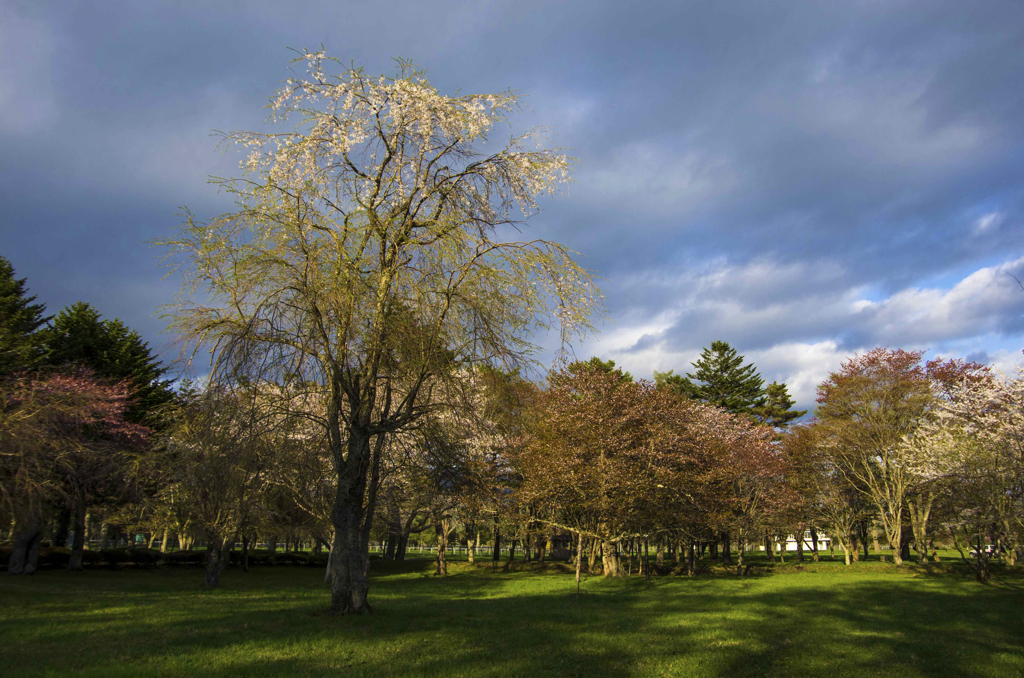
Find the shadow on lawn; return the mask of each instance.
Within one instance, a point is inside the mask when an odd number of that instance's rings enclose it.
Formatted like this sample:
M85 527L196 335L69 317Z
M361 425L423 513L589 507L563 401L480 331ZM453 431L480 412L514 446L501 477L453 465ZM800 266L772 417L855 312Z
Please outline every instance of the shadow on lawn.
M405 566L400 574L379 573L370 592L377 611L366 617L332 618L314 614L326 605L325 590L313 576L276 586L280 571L232 581L233 590L197 593L183 588L132 602L138 623L118 612L95 611L51 629L44 624L55 614L74 611L57 601L22 621L27 638L42 636L56 647L85 648L70 664L51 656L38 658L38 670L107 666L104 675L181 673L185 668L174 659L198 650L218 660L201 667L201 675L317 675L337 670L349 675L563 675L786 675L839 670L842 675L1006 675L1024 670L1020 657L1024 625L1019 588L984 587L955 577L838 578L827 581L802 575L742 579L708 578L586 582L584 596L575 596L570 578L465 570L445 580L416 575L418 567Z

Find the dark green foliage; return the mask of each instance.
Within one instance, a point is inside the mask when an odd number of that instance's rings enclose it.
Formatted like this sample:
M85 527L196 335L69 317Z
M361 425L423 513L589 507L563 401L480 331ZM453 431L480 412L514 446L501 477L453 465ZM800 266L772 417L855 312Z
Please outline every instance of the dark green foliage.
M725 341L714 341L710 348L704 348L700 357L693 365L695 372L683 377L670 371L666 373L655 373L656 383L671 388L684 395L723 409L734 414L753 415L758 407L762 407L765 401L764 383L753 364L742 365L744 358Z
M577 361L568 365L568 372L572 374L577 374L582 370L588 368L595 368L601 371L609 374L614 373L618 374L621 382L628 383L633 381L633 376L628 372L623 372L621 368L616 368L616 364L614 360L603 360L596 356L587 361Z
M202 565L206 556L205 552L195 551L178 551L163 554L162 559L165 564L173 566L190 565Z
M97 310L87 303L78 302L62 310L54 319L52 328L47 331L48 362L57 367L83 366L90 368L99 376L115 382L128 381L132 386L132 404L126 416L127 421L152 426L157 423L161 408L172 400L173 396L168 380L161 379L167 370L152 353L148 345L140 336L117 319L103 320Z
M765 389L763 404L754 408L754 417L761 423L776 428L785 428L790 423L806 414L807 410L800 411L792 409L795 403L788 393L787 385L783 383L773 382Z
M7 259L0 257L0 378L18 370L32 370L42 362L45 352L43 336L39 331L49 319L45 315L45 305L33 303L36 297L27 295L25 283L27 279L15 279L13 267Z

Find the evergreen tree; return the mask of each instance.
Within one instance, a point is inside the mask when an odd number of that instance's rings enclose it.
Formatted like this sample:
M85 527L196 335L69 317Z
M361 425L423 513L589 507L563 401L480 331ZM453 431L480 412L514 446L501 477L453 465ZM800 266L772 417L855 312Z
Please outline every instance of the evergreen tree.
M668 386L685 395L733 413L753 415L755 408L762 406L764 399L763 380L758 374L753 364L743 365L743 358L726 341L714 341L710 349L705 346L700 357L693 365L695 372L684 377L671 373L655 373L656 382Z
M0 256L0 378L18 370L30 370L36 367L43 358L45 349L43 338L39 331L49 319L45 314L45 304L34 304L36 297L26 295L25 278L15 279L13 267L6 258Z
M790 422L807 414L807 410L801 411L792 409L796 402L789 395L787 387L785 383L772 382L765 390L763 404L754 408L754 417L761 423L776 428L786 428Z
M132 384L132 403L126 417L129 422L153 425L156 411L173 398L170 381L162 379L167 370L153 354L147 343L133 330L124 325L119 319L103 320L97 310L85 302L78 302L62 310L54 319L52 328L47 332L48 360L50 364L59 367L83 366L91 369L99 376L114 382L127 381Z

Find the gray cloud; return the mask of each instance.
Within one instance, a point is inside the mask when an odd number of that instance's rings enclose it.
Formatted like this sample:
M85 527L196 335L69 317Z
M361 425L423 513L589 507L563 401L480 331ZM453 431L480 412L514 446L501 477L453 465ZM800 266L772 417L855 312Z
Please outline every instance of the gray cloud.
M1021 311L1006 272L1020 271L1024 206L1024 92L1017 81L1024 66L1024 7L1013 1L983 3L905 0L900 2L786 3L587 2L305 3L283 10L279 3L8 3L0 9L0 201L0 250L53 309L81 298L141 329L157 346L166 344L152 311L172 293L145 242L174 228L181 204L209 217L226 208L226 199L204 183L208 174L234 174L237 157L216 154L210 129L259 128L270 91L287 76L288 47L319 47L377 73L392 70L392 56L411 57L445 92L518 89L530 97L514 129L547 124L580 161L571 190L528 224L529 233L564 241L603 279L613 325L588 350L615 352L637 372L670 367L719 337L760 356L769 370L804 384L847 352L876 343L943 346L997 357L1021 337Z

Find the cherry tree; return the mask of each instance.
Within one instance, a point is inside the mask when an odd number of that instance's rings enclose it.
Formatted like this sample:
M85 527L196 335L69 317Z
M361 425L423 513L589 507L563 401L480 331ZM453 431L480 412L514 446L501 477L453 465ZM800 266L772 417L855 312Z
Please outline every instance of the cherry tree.
M402 61L394 77L373 77L319 53L304 53L298 59L306 73L290 78L270 102L274 122L295 126L266 133L236 132L224 137L246 150L242 178L216 181L237 198L237 209L204 223L192 217L163 245L186 279L180 299L170 309L173 329L193 343L211 345L215 356L214 376L245 375L254 384L297 384L322 393L321 405L299 414L322 429L336 478L331 518L333 529L331 614L368 612L368 540L380 482L379 471L387 437L452 401L462 370L478 363L513 366L531 361L533 331L557 326L565 342L587 331L600 298L589 274L573 262L571 252L553 241L505 239L509 229L538 211L537 200L569 179L570 157L546 146L542 130L531 131L492 147L488 134L520 106L516 92L444 96L412 65Z

